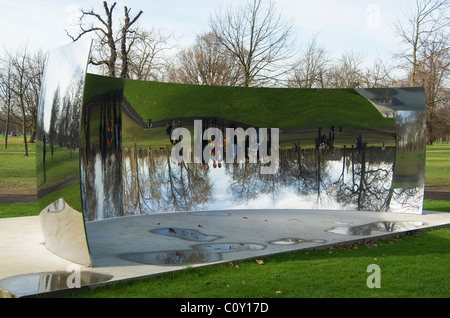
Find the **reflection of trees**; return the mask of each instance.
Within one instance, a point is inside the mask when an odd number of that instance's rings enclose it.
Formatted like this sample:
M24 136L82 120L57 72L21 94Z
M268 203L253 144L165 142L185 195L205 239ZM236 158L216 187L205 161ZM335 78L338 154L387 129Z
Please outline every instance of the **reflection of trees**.
M84 80L83 76L75 76L62 99L61 117L58 123L58 129L59 133L58 140L59 145L73 149L78 147L79 139L79 127L80 113L82 102L82 95Z
M242 164L238 165L226 164L226 172L231 178L229 190L233 197L234 202L239 203L255 199L261 194L270 194L275 197L286 190L290 190L300 197L313 201L314 205L319 208L335 201L346 207L362 210L382 210L387 208L392 194L391 189L393 174L393 162L395 155L395 148L387 148L383 151L379 148L369 148L363 147L362 151L358 152L353 148L349 150L345 148L336 150L332 153L327 151L319 151L315 149L302 149L298 148L291 150L283 149L280 153L280 169L274 174L259 174L260 164Z
M383 152L378 148L372 147L368 148L364 143L361 152L356 153L352 147L350 156L343 160L351 160L351 182L345 182L342 179L335 183L334 192L338 201L345 206L352 205L358 210L371 211L388 211L392 193L392 188L393 172L395 153L395 148L386 148Z
M170 155L168 152L167 155L165 181L165 191L166 195L163 198L164 210L181 211L197 210L198 206L211 200L212 185L207 175L207 171L197 164L186 164L183 162L178 165L174 161L170 160Z
M121 108L122 92L110 92L102 96L97 97L83 107L81 136L80 157L82 184L83 210L87 220L94 220L123 215L122 159L121 138Z
M124 174L124 194L125 214L144 214L156 211L178 211L197 210L202 204L212 201L212 183L205 169L200 164L188 163L183 162L179 164L170 159L170 151L129 148L124 151L123 160L125 169Z
M425 120L426 122L426 112L424 111L419 112L415 111L398 111L395 113L397 126L397 143L398 151L402 152L405 151L411 151L416 150L425 149L426 139Z
M411 188L403 188L393 189L392 193L391 206L391 210L396 211L404 211L406 210L411 212L420 213L422 212L423 203L423 199L424 187L413 187Z
M259 179L259 168L257 164L239 163L235 163L231 164L227 163L223 166L225 166L225 170L231 177L231 182L228 186L228 189L231 193L235 201L239 202L256 198L259 194L260 190Z
M144 214L149 211L160 211L162 194L160 186L164 179L160 169L157 169L161 164L155 154L147 149L127 148L123 148L123 159L124 205L125 214Z
M58 124L59 115L60 103L60 99L59 86L55 91L53 98L52 104L50 121L49 134L49 141L51 150L51 154L53 157L54 148L54 144L57 143L58 137L58 132L57 130L59 125Z
M84 80L83 73L79 72L74 75L71 83L67 87L63 95L61 95L60 86L54 92L51 110L50 125L48 133L49 139L47 142L50 143L51 153L53 155L55 145L57 145L61 148L66 147L70 150L78 147L79 139L79 127L80 113L82 102L82 96Z
M256 200L263 195L272 196L275 200L286 192L293 193L299 198L319 208L330 207L337 203L341 208L363 210L387 210L394 193L391 190L395 152L395 148L363 147L360 153L353 146L352 149L336 148L334 152L300 148L280 150L280 158L279 169L273 174L260 174L261 163L224 163L221 168L214 169L220 180L213 180L209 170L205 170L203 165L183 162L179 164L170 159L170 151L127 148L123 153L125 214L143 214L155 211L180 211L195 210L214 207L209 204L222 198L216 196L215 191L218 187L226 187L226 192L231 195L231 202L224 202L230 206Z

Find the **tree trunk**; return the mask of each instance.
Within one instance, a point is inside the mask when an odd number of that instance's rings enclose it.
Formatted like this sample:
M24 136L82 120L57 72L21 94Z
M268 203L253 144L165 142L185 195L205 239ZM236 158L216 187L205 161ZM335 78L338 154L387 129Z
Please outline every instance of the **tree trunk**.
M8 107L7 112L6 127L5 136L4 149L7 149L8 137L9 128L10 112L10 96L8 99Z
M26 156L30 155L28 153L28 149L26 131L26 121L25 108L22 94L20 97L20 103L22 114L22 130L24 141L24 155Z

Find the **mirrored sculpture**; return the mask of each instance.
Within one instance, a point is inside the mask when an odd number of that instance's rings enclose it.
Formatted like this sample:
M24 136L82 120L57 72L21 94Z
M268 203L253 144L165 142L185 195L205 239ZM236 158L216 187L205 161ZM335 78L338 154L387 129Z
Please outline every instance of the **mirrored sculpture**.
M69 209L78 211L85 226L91 222L128 216L179 211L217 211L237 209L286 209L318 209L418 213L422 212L425 165L425 101L423 88L331 89L256 88L206 86L126 80L85 73L91 44L76 43L53 52L46 70L39 111L37 178L42 214L60 213ZM87 231L86 254L75 256L79 263L89 264L89 231ZM52 61L58 61L58 69L54 72ZM55 253L61 255L61 249L54 247Z

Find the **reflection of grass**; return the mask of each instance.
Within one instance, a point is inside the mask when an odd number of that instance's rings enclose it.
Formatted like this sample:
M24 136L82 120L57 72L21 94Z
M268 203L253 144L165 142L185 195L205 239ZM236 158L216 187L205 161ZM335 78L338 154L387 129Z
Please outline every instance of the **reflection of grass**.
M168 146L172 146L168 136L166 136L166 128L164 127L145 130L135 123L123 116L122 119L122 147L134 147L136 143L137 148L145 148L150 147L156 149L160 148L160 147L164 148Z
M155 121L180 117L219 117L242 122L255 127L275 127L286 129L306 126L343 127L370 127L395 126L395 119L384 119L372 104L351 89L300 89L278 88L251 88L191 85L115 79L88 74L86 81L87 92L85 94L85 101L96 95L124 86L124 95L133 107L146 122L150 119Z
M396 169L395 173L398 175L405 176L417 175L420 171L421 167L421 163L423 163L424 157L424 150L413 150L415 151L402 152L398 153L396 157L396 165L395 169Z
M47 187L57 183L75 176L79 176L79 168L78 164L79 160L79 154L78 150L72 151L67 149L54 146L54 151L52 156L51 153L50 148L51 147L47 146L46 159L46 180L45 184L42 184L44 179L38 181L40 186ZM38 162L40 163L35 167L41 171L42 173L39 174L40 178L43 178L43 171L42 160Z
M372 104L352 90L327 89L319 90L276 88L251 88L189 85L134 81L126 81L124 92L127 99L144 120L152 119L154 121L179 117L204 116L219 117L246 123L255 127L275 127L286 129L307 126L341 127L380 126L391 126L395 125L394 119L384 119Z

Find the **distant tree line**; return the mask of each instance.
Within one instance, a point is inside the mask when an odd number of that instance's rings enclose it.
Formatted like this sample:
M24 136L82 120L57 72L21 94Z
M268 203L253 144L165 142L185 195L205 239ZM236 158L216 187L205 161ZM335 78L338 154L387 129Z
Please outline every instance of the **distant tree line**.
M144 13L140 11L134 12L124 5L122 13L116 14L116 3L109 4L104 0L102 9L81 9L77 30L65 31L73 42L91 35L94 41L90 64L90 72L109 76L143 80L208 85L237 86L268 86L310 88L343 88L424 86L426 92L427 136L428 143L450 136L450 20L448 16L450 4L447 0L416 0L408 13L394 25L402 51L391 52L393 57L389 64L379 58L371 67L366 67L364 54L345 51L339 58L335 58L320 44L317 36L311 39L299 53L295 48L293 21L282 16L272 1L249 0L244 5L219 10L211 15L208 31L199 35L190 46L182 48L177 46L175 37L156 28L148 30L139 25L139 20ZM8 132L12 126L20 127L25 137L27 131L31 133L29 142L34 142L35 122L41 78L46 54L41 52L31 53L26 48L13 53L6 50L0 65L0 128L3 133Z

